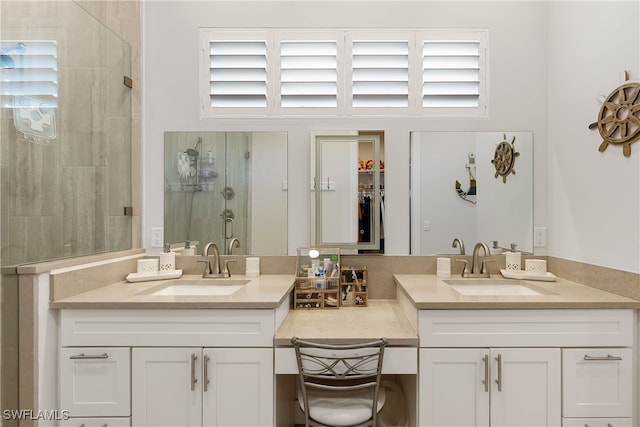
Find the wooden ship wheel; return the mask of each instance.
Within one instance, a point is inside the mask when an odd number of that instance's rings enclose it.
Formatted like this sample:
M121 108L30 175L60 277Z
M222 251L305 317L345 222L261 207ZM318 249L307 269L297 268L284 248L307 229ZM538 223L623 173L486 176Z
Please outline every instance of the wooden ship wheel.
M510 143L506 139L506 135L503 135L504 140L497 145L494 154L494 158L491 162L495 168L495 179L502 175L503 182L506 183L507 177L508 175L517 173L514 168L515 160L521 153L515 151L515 136Z
M598 151L603 152L610 144L617 145L622 145L624 157L629 157L631 153L631 144L640 138L640 82L629 82L629 77L627 72L625 72L625 78L626 82L617 88L606 98L601 107L599 112L597 124L598 130L603 140Z

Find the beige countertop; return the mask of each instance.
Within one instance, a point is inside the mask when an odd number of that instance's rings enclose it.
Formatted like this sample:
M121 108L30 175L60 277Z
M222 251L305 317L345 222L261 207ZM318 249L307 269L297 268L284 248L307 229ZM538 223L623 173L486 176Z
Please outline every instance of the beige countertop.
M610 309L614 308L627 309L640 309L640 301L638 301L574 282L558 278L554 282L526 280L527 285L543 293L542 295L515 295L507 296L487 295L477 296L463 295L454 290L443 280L432 274L394 274L394 280L398 288L398 292L404 292L417 309L595 309ZM459 275L446 280L488 280L486 279L462 279ZM500 275L490 277L491 279L506 280Z
M303 339L336 344L345 343L364 342L377 339L381 337L386 337L392 346L418 346L417 332L412 326L400 307L397 300L369 300L367 307L341 307L337 309L295 309L290 311L275 335L274 344L278 346L289 346L291 337L296 336Z
M294 275L263 275L253 278L249 278L242 275L234 275L230 280L250 280L247 284L231 295L225 296L164 296L149 295L156 289L164 288L169 284L167 280L151 281L132 283L124 281L101 287L97 289L60 299L50 302L50 307L56 309L100 309L147 308L162 309L166 308L185 309L273 309L282 304L293 288L294 282ZM200 275L183 275L179 280L200 279ZM204 279L214 285L216 280L226 279Z

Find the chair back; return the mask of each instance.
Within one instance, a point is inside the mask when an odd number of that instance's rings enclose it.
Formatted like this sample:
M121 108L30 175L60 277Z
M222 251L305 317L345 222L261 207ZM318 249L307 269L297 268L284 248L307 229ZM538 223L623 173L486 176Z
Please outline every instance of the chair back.
M307 425L323 425L309 420L309 393L314 391L321 390L326 393L336 393L336 395L348 395L348 392L370 390L367 396L371 396L371 418L368 423L361 425L375 425L376 416L379 409L377 404L381 380L381 372L385 346L387 345L387 339L383 338L370 342L355 344L325 344L301 340L294 336L291 341L295 349L302 395L304 402L304 411Z

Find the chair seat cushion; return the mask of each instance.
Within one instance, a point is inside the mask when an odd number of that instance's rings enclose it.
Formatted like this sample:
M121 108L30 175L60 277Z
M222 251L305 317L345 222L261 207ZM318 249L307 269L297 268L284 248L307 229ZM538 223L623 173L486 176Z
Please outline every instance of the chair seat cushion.
M312 390L308 392L308 399L310 408L309 413L310 418L320 423L332 426L343 427L357 425L371 419L371 390L367 390L344 392L338 392L319 390ZM382 408L386 399L385 388L380 386L378 396L377 409L378 413ZM304 403L301 390L298 391L298 400L300 408L304 411Z

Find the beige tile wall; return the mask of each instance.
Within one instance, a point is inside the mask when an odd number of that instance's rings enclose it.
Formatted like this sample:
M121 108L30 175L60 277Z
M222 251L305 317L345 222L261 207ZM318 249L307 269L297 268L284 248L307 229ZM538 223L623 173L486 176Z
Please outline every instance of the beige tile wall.
M141 34L139 1L41 1L2 1L2 37L6 39L53 39L57 41L58 53L59 107L56 111L57 138L49 145L26 143L14 127L12 110L3 109L0 113L2 140L2 162L0 166L3 202L0 206L3 233L0 237L3 265L89 254L141 246L140 220L141 206L139 169L141 125L140 102L140 46ZM125 73L133 79L133 91L122 85ZM124 217L123 206L134 206L134 217Z

